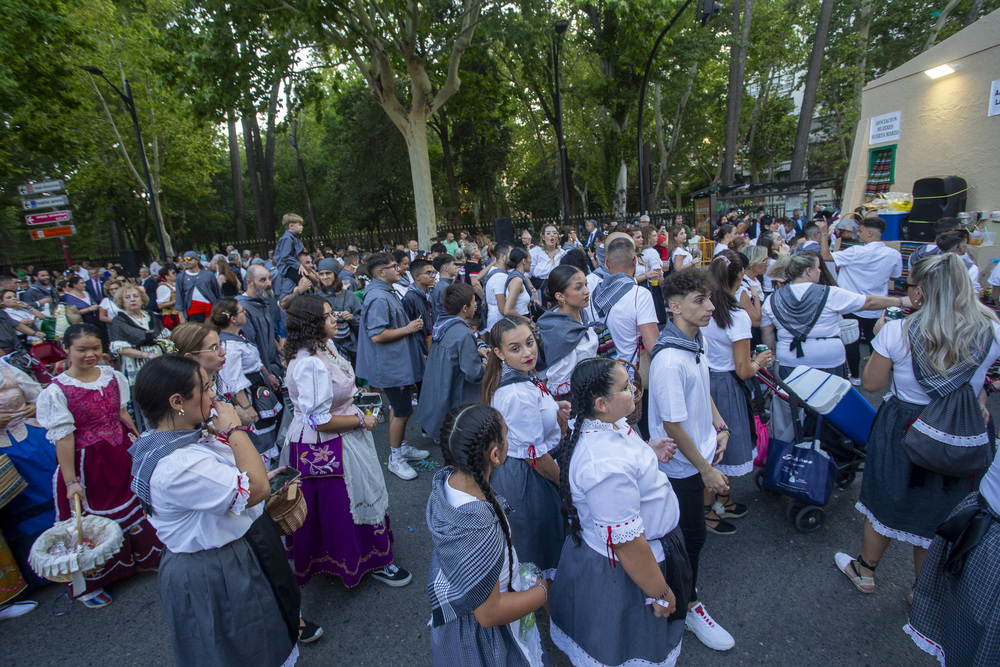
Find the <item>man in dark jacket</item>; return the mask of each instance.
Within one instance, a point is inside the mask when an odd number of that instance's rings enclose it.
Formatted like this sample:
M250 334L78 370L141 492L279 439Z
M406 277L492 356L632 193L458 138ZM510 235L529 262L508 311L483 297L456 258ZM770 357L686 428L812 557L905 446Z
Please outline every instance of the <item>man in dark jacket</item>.
M252 264L247 270L246 278L247 286L246 292L236 297L246 310L246 322L240 332L254 343L260 355L264 374L274 391L279 391L281 384L280 378L284 376L284 370L276 344L277 339L272 311L272 306L275 298L273 293L270 274L262 265Z

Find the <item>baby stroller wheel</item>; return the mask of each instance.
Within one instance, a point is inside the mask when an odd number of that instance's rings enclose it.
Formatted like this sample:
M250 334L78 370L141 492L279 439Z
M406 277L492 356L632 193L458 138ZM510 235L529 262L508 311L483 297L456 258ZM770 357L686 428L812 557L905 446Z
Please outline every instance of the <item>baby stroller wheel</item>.
M824 520L825 512L822 508L816 506L808 505L799 510L796 515L795 520L795 524L798 530L802 532L813 532L819 529L822 525Z
M840 490L846 489L852 485L856 478L856 471L843 471L838 474L835 484Z

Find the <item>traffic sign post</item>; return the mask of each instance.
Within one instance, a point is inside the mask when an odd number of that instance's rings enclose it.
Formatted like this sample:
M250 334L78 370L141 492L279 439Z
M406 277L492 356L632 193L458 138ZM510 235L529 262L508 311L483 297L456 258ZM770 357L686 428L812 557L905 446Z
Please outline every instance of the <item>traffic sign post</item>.
M23 200L22 205L23 210L32 210L44 208L53 208L69 205L69 198L65 195L53 196L33 199Z
M37 182L18 186L19 195L24 196L32 195L37 193L41 193L58 191L66 189L63 179L56 179L54 180Z
M68 222L73 219L72 212L67 210L54 211L43 213L29 214L25 216L26 223L30 226Z
M22 210L33 210L69 206L69 199L67 195L51 195L56 192L65 190L65 182L61 179L48 180L18 186L18 191L22 198L37 194L50 194L50 196L22 200ZM66 237L74 235L76 231L75 226L69 225L29 230L31 240L38 240L50 238L59 238L62 248L67 268L71 267L72 261ZM30 227L35 226L70 222L73 218L72 212L68 210L58 210L42 213L33 213L25 216L26 224Z
M76 234L75 226L71 225L54 227L30 230L30 235L33 240L39 240L51 238L66 237Z

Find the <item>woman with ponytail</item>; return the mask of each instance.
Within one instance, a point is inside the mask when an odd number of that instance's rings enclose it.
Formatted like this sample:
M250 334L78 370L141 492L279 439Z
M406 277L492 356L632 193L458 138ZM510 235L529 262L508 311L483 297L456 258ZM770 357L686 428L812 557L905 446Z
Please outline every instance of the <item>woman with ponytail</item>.
M432 608L431 637L434 666L486 667L537 666L544 663L537 624L522 633L519 621L544 605L548 609L551 580L540 578L524 580L511 536L511 530L504 509L506 502L490 486L491 477L507 460L506 424L497 410L483 404L467 404L450 409L441 431L441 444L447 466L435 474L425 516L434 543L427 586Z
M672 666L678 659L691 590L691 572L680 531L678 502L667 476L658 468L658 461L667 462L677 447L666 437L645 443L625 421L634 408L634 387L622 364L604 357L581 361L572 376L575 425L561 447L560 492L570 531L563 546L557 579L553 583L551 607L551 636L554 644L567 654L574 665L609 665L642 664Z
M753 461L756 452L751 416L750 388L746 383L763 367L769 365L772 356L770 350L751 356L752 323L749 314L740 307L736 297L744 271L741 256L732 250L726 250L716 256L709 268L715 282L710 298L714 308L709 324L701 329L705 342L705 354L710 368L710 393L718 411L730 429L730 438L722 459L715 467L728 477L745 475L753 471ZM709 531L718 534L730 534L735 532L735 527L724 519L742 518L748 512L748 506L732 501L729 494L717 494L705 489L706 526Z
M738 235L735 225L725 223L720 225L713 236L716 243L713 253L713 258L719 255L729 249L729 245Z
M508 426L509 453L506 466L495 471L490 483L512 506L513 512L509 517L512 535L524 560L533 563L546 573L553 571L558 562L564 531L558 490L559 468L551 454L558 447L561 434L560 420L568 419L570 406L566 401L557 402L535 373L539 350L527 319L515 315L505 317L494 325L490 333L491 350L481 387L481 401L499 411Z

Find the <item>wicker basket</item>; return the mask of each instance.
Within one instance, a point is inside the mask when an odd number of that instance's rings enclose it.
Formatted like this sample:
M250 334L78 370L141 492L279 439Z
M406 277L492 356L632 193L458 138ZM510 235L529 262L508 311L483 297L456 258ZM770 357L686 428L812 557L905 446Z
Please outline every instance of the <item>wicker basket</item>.
M285 494L277 494L270 497L265 503L265 508L277 526L280 533L284 535L289 535L303 526L307 513L307 506L305 496L300 492L297 484L291 484Z
M5 454L0 454L0 509L4 506L17 495L27 487L27 482L17 471L9 457Z

